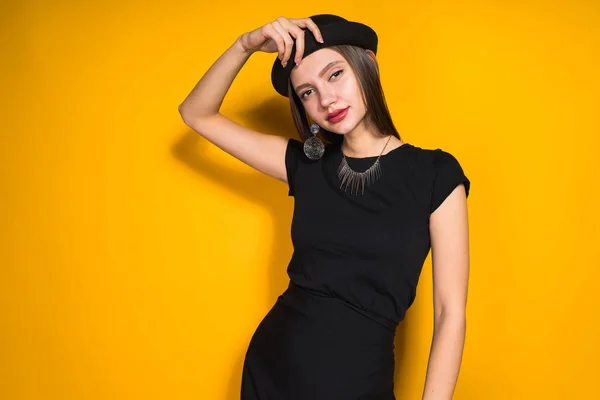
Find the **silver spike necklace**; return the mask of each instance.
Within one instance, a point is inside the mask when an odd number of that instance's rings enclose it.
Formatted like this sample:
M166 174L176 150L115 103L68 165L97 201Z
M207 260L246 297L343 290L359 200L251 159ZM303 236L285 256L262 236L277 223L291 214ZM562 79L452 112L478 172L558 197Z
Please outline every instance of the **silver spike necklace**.
M351 194L358 194L359 187L361 190L361 195L364 194L365 187L367 187L382 176L380 159L390 140L392 135L391 134L380 154L372 165L366 170L362 172L356 172L350 167L342 150L340 144L340 151L342 154L342 159L338 168L337 172L341 183L340 188L347 192L349 188Z

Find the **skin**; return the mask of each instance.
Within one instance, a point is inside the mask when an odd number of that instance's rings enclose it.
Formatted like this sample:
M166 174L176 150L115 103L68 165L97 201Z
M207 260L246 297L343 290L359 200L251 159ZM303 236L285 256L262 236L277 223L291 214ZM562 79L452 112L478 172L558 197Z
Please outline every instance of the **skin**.
M469 246L468 214L465 187L461 183L453 191L431 215L429 226L432 250L434 318L434 331L426 376L423 400L451 400L458 377L464 348L466 328L466 308L470 263Z
M468 218L465 187L461 184L457 186L439 207L431 214L429 227L432 246L434 309L434 330L422 400L448 400L452 398L459 372L464 346L466 327L466 307L469 267ZM368 129L365 118L366 109L362 98L358 79L341 54L326 48L307 55L292 71L290 78L294 89L301 100L310 119L331 132L344 135L342 149L347 156L362 157L379 155L387 138L382 138L372 125ZM350 106L348 114L342 122L332 123L327 120L328 112ZM399 139L392 137L385 153L403 144ZM320 71L332 61L340 62L328 67L323 75L319 76ZM376 62L373 52L366 50L369 55Z
M359 157L378 156L390 138L390 140L385 149L384 154L405 143L394 137L383 137L373 124L368 127L365 117L366 109L361 93L361 89L356 74L340 53L327 48L322 48L301 59L300 63L293 68L290 75L292 86L301 100L310 119L329 131L339 134L344 135L344 142L341 148L348 157ZM334 123L327 120L327 115L334 110L349 107L348 115L342 121ZM365 50L376 64L375 54L369 50ZM324 67L328 66L332 61L337 64L329 66L323 75L319 76Z
M239 124L221 113L220 108L225 96L236 76L249 58L256 51L279 52L282 65L288 61L294 37L299 48L303 48L303 35L299 28L309 28L318 37L320 32L310 19L288 19L281 17L275 21L240 36L209 68L178 108L184 123L211 143L254 169L287 183L285 155L288 138L259 132ZM434 331L427 372L423 400L450 400L454 391L462 356L466 325L466 305L469 268L468 218L465 188L461 183L430 216L430 231L432 251L434 303ZM388 138L383 138L365 124L365 110L356 76L340 54L326 47L303 58L300 50L291 77L294 87L307 82L313 90L303 101L309 117L327 130L344 135L343 152L350 157L378 156ZM332 124L325 120L329 111L350 106L350 114L340 123ZM343 64L330 68L322 78L317 74L332 60L342 60ZM384 154L403 144L398 138L392 137ZM344 70L341 74L331 77L339 68ZM367 52L376 63L375 54ZM304 88L299 95L310 88Z

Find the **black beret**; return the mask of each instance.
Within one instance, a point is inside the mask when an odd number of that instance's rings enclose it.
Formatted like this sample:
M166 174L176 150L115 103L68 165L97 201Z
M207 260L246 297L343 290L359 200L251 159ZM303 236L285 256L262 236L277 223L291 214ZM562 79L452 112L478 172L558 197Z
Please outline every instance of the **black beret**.
M305 32L305 48L303 54L304 57L320 49L337 45L352 45L371 50L376 54L377 52L378 38L376 33L373 29L366 25L358 22L349 21L339 16L328 14L315 15L310 17L313 22L318 26L325 43L318 42L310 30L306 28L302 28ZM294 44L287 64L285 68L281 65L281 62L277 57L274 62L271 73L271 79L273 86L278 93L285 97L288 97L288 80L292 69L296 65L294 61L296 49L295 39L292 37Z

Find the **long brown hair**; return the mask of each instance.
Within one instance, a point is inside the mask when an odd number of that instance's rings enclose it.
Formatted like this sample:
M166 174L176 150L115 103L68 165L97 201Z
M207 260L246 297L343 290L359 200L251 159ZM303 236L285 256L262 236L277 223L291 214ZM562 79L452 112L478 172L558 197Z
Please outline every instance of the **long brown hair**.
M339 45L327 47L341 54L353 70L356 75L361 88L362 95L366 110L365 121L367 125L372 122L382 135L392 135L402 140L393 123L385 98L379 75L377 64L367 53L363 48L350 45ZM301 139L305 140L311 136L307 114L301 101L293 89L289 78L288 80L288 93L293 120ZM343 140L343 135L333 133L321 127L318 134L325 143L332 144L341 144Z

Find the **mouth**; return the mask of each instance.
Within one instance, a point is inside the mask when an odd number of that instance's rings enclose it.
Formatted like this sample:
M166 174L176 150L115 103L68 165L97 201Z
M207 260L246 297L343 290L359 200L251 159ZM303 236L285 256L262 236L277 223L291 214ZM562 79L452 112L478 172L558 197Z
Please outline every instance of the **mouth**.
M350 107L346 107L346 108L338 110L328 115L328 116L327 120L334 123L343 120L347 114Z

